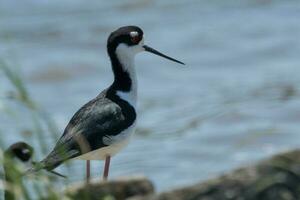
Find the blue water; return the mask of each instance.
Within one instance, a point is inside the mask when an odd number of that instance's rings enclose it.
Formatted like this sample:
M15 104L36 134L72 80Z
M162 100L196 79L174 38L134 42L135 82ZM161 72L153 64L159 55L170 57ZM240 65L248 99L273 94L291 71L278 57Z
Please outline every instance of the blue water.
M109 61L105 52L106 39L110 32L120 26L134 24L144 28L146 44L187 63L186 68L148 53L138 55L136 61L139 85L138 129L129 146L112 159L111 174L113 178L130 175L143 174L153 180L158 190L164 190L205 180L237 167L249 164L278 152L298 147L300 143L300 39L300 5L299 1L251 0L234 1L208 0L165 1L153 0L100 1L68 0L27 0L22 2L15 0L0 0L0 56L12 65L19 67L31 96L52 117L61 133L75 111L82 105L110 84L112 77ZM32 128L32 122L27 110L18 104L9 103L5 96L12 88L1 74L0 87L0 135L6 146L25 137L19 132ZM73 161L70 170L61 167L57 170L68 174L72 182L82 180L84 176L84 161ZM93 162L93 175L99 177L102 172L102 162ZM44 137L48 151L53 147L54 142L45 129ZM9 105L16 114L7 114L4 108ZM25 138L27 142L35 144L34 139ZM37 157L41 158L46 154L40 153Z

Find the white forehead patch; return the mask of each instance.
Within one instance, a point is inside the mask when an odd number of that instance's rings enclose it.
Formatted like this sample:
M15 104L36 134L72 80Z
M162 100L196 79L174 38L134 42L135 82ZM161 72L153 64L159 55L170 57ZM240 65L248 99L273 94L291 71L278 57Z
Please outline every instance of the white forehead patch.
M134 31L132 31L131 33L130 31L130 36L133 37L135 37L139 35L138 32Z
M30 153L30 150L28 149L22 149L22 153L25 154Z

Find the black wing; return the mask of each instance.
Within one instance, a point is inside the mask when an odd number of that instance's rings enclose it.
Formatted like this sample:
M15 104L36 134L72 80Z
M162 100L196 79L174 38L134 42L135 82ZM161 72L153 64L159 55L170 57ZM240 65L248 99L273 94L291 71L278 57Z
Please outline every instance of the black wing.
M135 111L130 105L123 102L119 105L107 98L101 97L97 97L89 102L76 112L65 129L64 133L57 143L52 152L41 162L43 167L50 170L58 166L64 161L78 156L90 151L91 151L110 145L103 142L103 137L108 137L116 135L131 125L135 119ZM132 115L131 117L127 117L128 114Z

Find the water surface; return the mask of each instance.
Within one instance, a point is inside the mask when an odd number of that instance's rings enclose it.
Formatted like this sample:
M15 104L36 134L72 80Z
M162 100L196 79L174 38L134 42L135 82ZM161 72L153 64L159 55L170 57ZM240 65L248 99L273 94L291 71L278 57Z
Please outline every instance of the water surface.
M174 1L145 0L139 1L128 0L119 2L109 1L95 1L71 0L47 1L29 0L21 2L16 0L0 0L0 56L20 68L31 95L56 123L61 133L75 111L88 100L94 97L113 80L109 61L106 54L106 39L110 32L120 26L134 24L143 28L146 36L145 40L147 44L187 63L186 68L153 55L145 53L138 55L136 61L139 84L138 129L129 146L112 159L111 177L141 174L148 176L160 190L168 189L204 180L239 166L248 164L280 151L298 147L300 143L300 100L299 96L300 82L300 28L299 24L300 12L300 5L298 1L253 0L233 1L204 0ZM18 105L11 105L22 114L13 118L0 114L2 139L8 145L23 138L19 131L32 127L32 123L27 110ZM71 172L60 166L59 171L69 173L71 181L83 180L84 174L84 162L74 161L71 167ZM11 88L5 78L0 78L1 97L5 95ZM93 176L100 176L103 162L93 162ZM46 133L45 140L49 151L54 142ZM7 100L1 98L2 103ZM35 142L27 139L31 143Z

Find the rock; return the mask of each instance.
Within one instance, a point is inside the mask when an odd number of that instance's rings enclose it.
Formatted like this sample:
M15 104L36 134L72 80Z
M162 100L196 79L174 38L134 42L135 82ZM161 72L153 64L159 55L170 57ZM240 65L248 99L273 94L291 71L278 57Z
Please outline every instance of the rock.
M274 156L269 159L260 162L255 165L243 167L213 179L204 182L158 194L154 194L154 188L151 182L145 178L131 178L107 181L108 182L93 182L90 184L84 184L73 186L66 190L65 194L72 200L160 200L296 200L300 199L300 149L280 154Z
M238 169L232 172L208 181L190 186L159 194L143 196L144 197L132 197L127 200L296 200L300 199L300 150L295 150L290 152L279 154L267 160L261 162L253 166L250 166Z
M140 196L148 194L153 194L154 190L153 184L148 179L141 177L136 177L134 178L130 178L114 180L101 182L92 182L89 184L80 184L76 186L72 186L67 189L65 193L70 199L75 200L123 200L129 197L140 195Z

